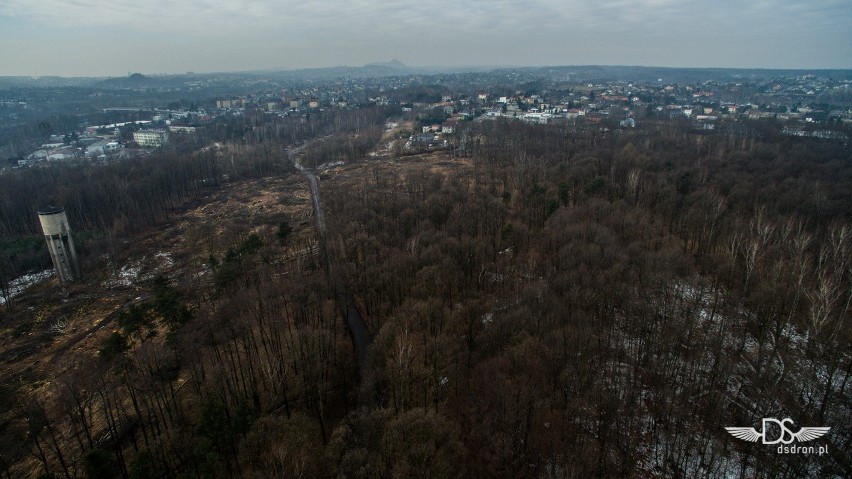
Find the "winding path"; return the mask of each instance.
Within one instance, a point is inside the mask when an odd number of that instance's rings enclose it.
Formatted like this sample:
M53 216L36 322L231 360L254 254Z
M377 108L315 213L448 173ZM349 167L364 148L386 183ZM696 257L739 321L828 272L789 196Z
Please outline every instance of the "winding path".
M358 363L358 369L362 380L362 384L374 382L374 377L369 352L369 347L371 340L370 334L356 305L353 297L346 286L340 274L335 271L335 263L332 252L327 245L327 230L321 204L318 181L314 172L296 163L290 154L290 159L293 163L309 181L315 221L318 233L322 257L326 267L327 275L352 340Z
M323 212L321 208L320 202L318 182L315 175L312 171L304 169L300 167L299 169L308 180L310 184L311 196L315 220L319 233L323 240L325 240L326 232L326 227Z

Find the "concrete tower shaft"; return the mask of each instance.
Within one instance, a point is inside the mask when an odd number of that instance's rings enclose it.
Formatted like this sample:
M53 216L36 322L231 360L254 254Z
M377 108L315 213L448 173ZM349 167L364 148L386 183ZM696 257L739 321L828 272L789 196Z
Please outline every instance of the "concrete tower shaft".
M80 276L79 264L66 214L63 208L56 208L52 207L38 212L41 224L56 273L62 282L74 281Z

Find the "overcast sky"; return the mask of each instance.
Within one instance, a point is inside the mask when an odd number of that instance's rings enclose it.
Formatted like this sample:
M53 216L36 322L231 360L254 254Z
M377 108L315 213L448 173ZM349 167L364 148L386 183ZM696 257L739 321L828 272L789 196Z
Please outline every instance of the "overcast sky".
M852 68L852 0L440 0L0 0L0 75L122 76L133 71L147 74L285 69L346 65L355 66L394 59L416 66L465 66L488 65L523 66L580 64L715 67L809 68Z

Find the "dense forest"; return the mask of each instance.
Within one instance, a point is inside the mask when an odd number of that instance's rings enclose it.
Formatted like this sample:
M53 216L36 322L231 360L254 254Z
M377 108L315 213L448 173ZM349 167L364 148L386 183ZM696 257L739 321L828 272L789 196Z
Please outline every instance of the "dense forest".
M398 172L396 167L377 167L347 188L326 188L336 251L376 333L372 353L381 378L380 408L350 416L351 427L386 422L385 414L404 418L415 411L449 429L461 445L446 450L448 463L464 463L463 476L478 477L674 476L679 477L825 477L849 475L849 379L852 372L849 329L852 263L852 159L846 145L783 139L757 125L752 136L699 135L676 125L657 125L655 131L570 133L560 126L529 126L517 123L483 122L468 132L476 140L469 163L436 171L428 167ZM794 417L801 424L833 424L829 457L778 456L773 448L732 442L723 426L759 423L762 417ZM378 476L397 474L376 452L373 465ZM340 465L364 452L354 447L339 456Z
M47 263L34 210L45 203L64 204L91 265L87 274L99 278L97 254L107 248L115 258L131 254L124 238L157 227L231 183L281 177L308 187L286 158L292 153L309 169L334 161L345 165L319 174L327 234L300 244L288 219L270 216L264 223L235 225L226 236L187 230L185 262L210 274L159 276L145 283L146 294L116 310L113 331L103 331L98 353L80 359L33 396L25 378L3 374L0 393L0 477L194 478L199 477L543 477L842 477L852 475L849 378L852 373L849 320L852 290L852 153L840 142L782 136L773 123L750 123L738 131L697 132L677 121L649 121L636 130L577 130L566 124L534 125L502 120L465 123L452 150L399 157L371 158L392 109L377 108L265 123L249 117L221 123L207 133L145 157L115 164L27 170L0 178L0 227L7 278ZM775 447L733 439L725 426L758 426L764 417L793 418L798 426L832 426L826 455L777 454ZM360 363L344 322L351 304L357 307L372 336L366 360ZM0 318L0 327L32 314L14 300Z

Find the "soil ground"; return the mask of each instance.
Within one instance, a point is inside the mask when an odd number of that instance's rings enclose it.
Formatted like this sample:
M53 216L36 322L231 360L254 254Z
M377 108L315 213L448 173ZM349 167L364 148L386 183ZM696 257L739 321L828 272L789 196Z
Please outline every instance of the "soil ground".
M114 322L121 309L148 298L152 279L159 275L167 277L181 290L191 289L209 281L209 256L221 258L228 247L237 244L250 233L257 233L265 241L276 241L277 227L286 220L293 230L282 247L274 249L281 255L273 261L285 261L303 255L307 245L315 243L309 187L306 180L296 172L281 177L242 181L221 186L184 211L175 214L169 222L130 238L103 241L97 245L109 244L109 252L88 255L83 261L83 278L77 282L61 285L55 276L30 287L12 300L12 311L0 311L0 426L4 429L20 421L18 404L25 398L37 398L49 407L58 389L55 383L67 375L72 375L98 355L101 345L117 326ZM18 464L26 470L27 464Z

